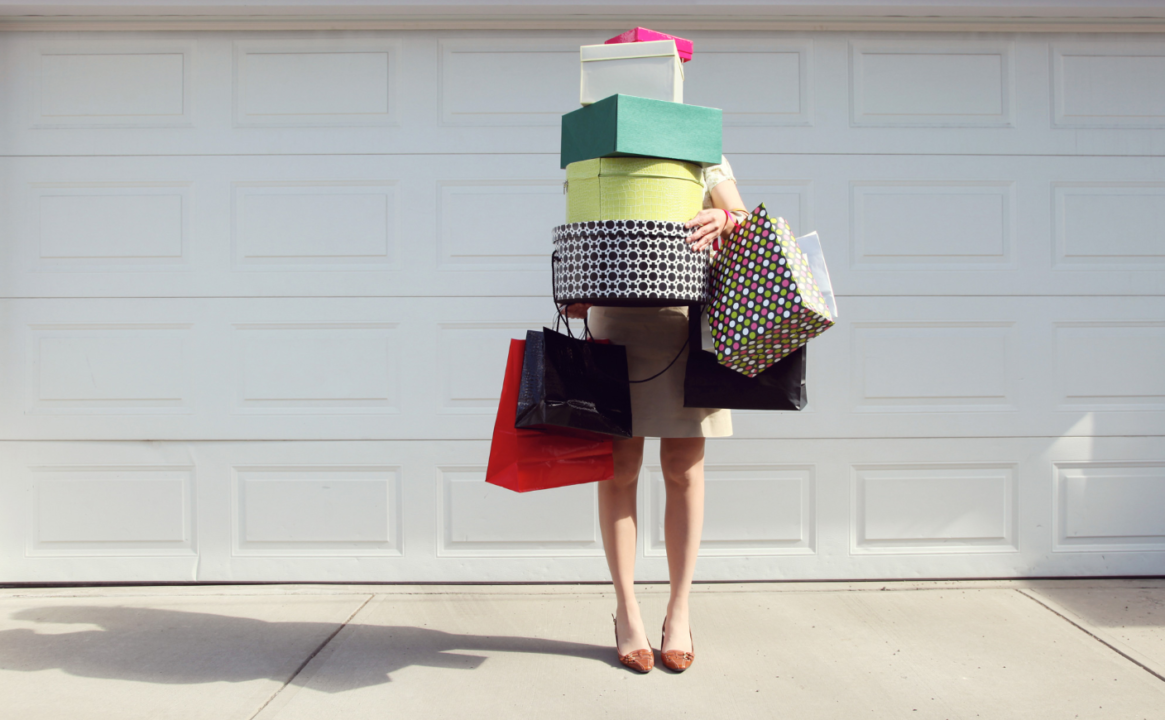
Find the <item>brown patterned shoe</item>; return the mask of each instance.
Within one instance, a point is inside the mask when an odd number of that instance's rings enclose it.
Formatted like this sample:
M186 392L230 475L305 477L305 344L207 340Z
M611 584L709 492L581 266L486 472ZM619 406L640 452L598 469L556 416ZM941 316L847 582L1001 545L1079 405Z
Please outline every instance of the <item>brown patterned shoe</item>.
M616 652L620 662L624 665L640 673L646 673L653 669L654 665L654 653L650 648L634 650L624 655L618 655L618 648L617 622L613 614L612 619L615 626Z
M675 672L682 672L688 668L694 660L694 639L692 639L691 629L689 627L689 635L692 642L692 651L690 652L675 650L662 651L666 630L666 617L661 632L661 656L664 666Z

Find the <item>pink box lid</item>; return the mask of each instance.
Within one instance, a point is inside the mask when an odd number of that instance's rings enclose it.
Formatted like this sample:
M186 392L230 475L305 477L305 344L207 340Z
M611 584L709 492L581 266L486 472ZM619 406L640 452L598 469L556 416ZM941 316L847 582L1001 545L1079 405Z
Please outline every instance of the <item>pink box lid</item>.
M606 40L604 44L613 44L668 40L674 40L678 54L682 62L686 62L691 59L693 51L693 42L683 38L669 35L641 27L637 27L610 39Z

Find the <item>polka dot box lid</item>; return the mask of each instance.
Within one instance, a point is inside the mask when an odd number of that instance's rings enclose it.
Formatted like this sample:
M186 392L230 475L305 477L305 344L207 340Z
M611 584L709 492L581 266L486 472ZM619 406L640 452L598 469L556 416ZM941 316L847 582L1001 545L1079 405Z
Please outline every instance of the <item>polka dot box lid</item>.
M720 363L750 377L754 377L832 326L834 321L810 270L808 262L783 218L770 218L762 203L733 233L726 247L715 258L711 271L709 316L716 354Z

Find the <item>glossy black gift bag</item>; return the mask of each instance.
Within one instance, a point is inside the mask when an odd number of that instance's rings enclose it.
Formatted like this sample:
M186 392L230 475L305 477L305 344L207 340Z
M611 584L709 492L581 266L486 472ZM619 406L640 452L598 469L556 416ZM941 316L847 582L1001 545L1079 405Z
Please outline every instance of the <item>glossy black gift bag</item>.
M624 346L573 337L545 328L542 332L528 330L515 427L586 436L631 438L632 420L626 353Z
M689 352L684 387L684 407L765 410L801 410L807 402L805 377L806 347L803 346L753 378L719 364L713 352L702 350L700 322L703 308L689 307Z

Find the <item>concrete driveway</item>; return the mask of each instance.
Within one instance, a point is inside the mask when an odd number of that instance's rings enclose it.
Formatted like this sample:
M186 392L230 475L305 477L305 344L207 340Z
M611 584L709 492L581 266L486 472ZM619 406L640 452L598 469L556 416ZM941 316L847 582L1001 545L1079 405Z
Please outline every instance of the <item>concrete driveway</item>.
M818 583L699 585L694 598L695 664L681 676L658 667L644 677L624 669L615 659L610 617L614 602L606 586L350 586L303 585L0 589L0 717L13 720L149 719L278 720L345 718L695 717L700 718L1099 718L1159 720L1165 717L1165 579L1132 580ZM667 587L645 584L639 598L650 628L661 624Z

